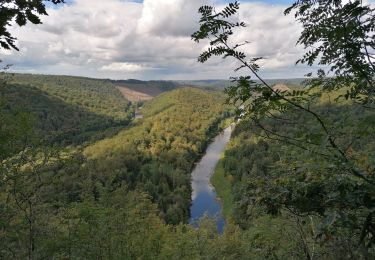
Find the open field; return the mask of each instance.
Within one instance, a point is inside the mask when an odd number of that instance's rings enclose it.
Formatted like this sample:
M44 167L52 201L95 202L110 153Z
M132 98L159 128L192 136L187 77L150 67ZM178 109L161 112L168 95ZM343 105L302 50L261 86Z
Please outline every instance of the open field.
M122 80L118 81L112 81L112 84L116 85L123 95L127 99L132 102L142 101L146 101L150 100L164 92L172 90L178 87L180 87L171 82L163 81L151 81L129 80Z
M140 87L141 90L137 90L131 89L127 87L121 86L117 86L118 89L126 99L132 102L145 101L151 100L152 99L156 96L162 92L156 94L157 91L154 91L157 89L153 89L149 88L148 89Z

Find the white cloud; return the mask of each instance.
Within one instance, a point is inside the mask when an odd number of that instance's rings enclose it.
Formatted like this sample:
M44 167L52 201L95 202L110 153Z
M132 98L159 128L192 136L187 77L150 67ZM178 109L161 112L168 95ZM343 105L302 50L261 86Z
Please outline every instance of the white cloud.
M133 72L142 71L146 69L148 69L147 68L137 64L125 63L116 62L108 65L103 66L101 69L102 70L107 71L111 71L128 72Z
M205 47L205 43L197 44L192 41L190 36L198 27L198 8L205 4L212 4L215 0L146 0L142 3L119 0L106 0L104 5L103 0L76 0L74 4L68 5L58 9L49 9L49 16L43 18L44 25L29 25L14 30L15 35L20 39L19 46L23 50L4 57L5 62L14 64L14 69L18 71L36 71L40 73L65 74L109 78L172 79L229 78L236 66L236 62L214 59L205 64L197 64L197 57ZM261 63L264 67L263 75L267 77L281 77L302 76L306 69L294 69L294 63L302 53L301 48L294 48L300 29L291 16L285 17L283 13L283 7L256 3L245 3L241 5L239 18L245 20L248 26L236 34L235 41L252 41L242 49L251 56L263 56L267 58Z
M199 19L198 8L204 5L212 5L214 0L155 0L144 0L142 15L139 20L137 29L141 34L148 33L157 36L179 36L184 37L189 35L196 30Z
M263 57L265 59L260 64L266 69L282 68L294 64L296 60L300 57L304 49L300 46L295 46L297 40L301 31L301 27L294 21L293 16L284 16L283 12L285 8L281 6L270 6L266 4L253 3L255 4L243 4L240 12L239 19L245 22L247 26L246 30L241 30L236 38L236 41L249 41L250 43L242 48L245 52L253 56Z

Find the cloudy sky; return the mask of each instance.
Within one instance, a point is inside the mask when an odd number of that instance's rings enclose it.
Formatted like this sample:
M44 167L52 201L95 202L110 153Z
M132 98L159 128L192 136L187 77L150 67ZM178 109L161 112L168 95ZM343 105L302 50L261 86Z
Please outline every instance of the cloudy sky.
M30 25L20 28L15 27L11 29L19 40L20 51L1 53L4 63L13 64L12 71L32 73L75 75L102 78L125 79L130 78L145 79L227 79L233 73L236 63L229 60L216 59L204 64L198 64L197 57L205 48L207 43L195 44L190 36L198 27L198 7L207 4L215 4L218 8L229 1L225 0L146 0L142 1L106 0L71 0L69 4L48 8L49 16L43 17L43 25ZM246 23L248 27L235 34L236 41L250 41L245 50L250 57L261 56L266 58L262 64L262 75L267 78L282 78L301 77L311 69L301 66L295 66L295 61L303 54L303 49L295 44L301 29L291 16L284 16L283 11L292 0L265 0L263 1L241 1L239 19Z

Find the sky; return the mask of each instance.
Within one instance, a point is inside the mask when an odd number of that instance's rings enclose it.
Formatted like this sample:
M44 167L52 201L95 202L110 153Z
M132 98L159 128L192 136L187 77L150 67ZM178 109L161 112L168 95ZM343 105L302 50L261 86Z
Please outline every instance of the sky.
M145 0L141 1L119 0L70 0L68 4L59 7L47 6L49 15L42 18L43 24L20 27L13 26L11 30L18 39L19 51L2 51L1 58L4 64L13 64L12 71L16 72L83 76L99 78L124 79L133 78L145 80L157 79L170 80L227 79L231 76L248 73L244 71L237 73L233 71L238 65L235 61L216 58L204 64L197 63L197 57L207 46L207 42L196 43L191 40L191 34L198 29L199 16L197 11L200 6L208 4L221 8L229 0ZM288 78L301 77L309 72L311 68L295 65L296 60L304 53L303 47L295 45L301 30L300 25L294 21L293 15L284 16L283 11L292 1L284 0L243 1L241 3L238 18L246 23L247 27L235 33L233 42L250 41L243 49L249 58L261 56L266 58L261 62L261 75L266 78Z

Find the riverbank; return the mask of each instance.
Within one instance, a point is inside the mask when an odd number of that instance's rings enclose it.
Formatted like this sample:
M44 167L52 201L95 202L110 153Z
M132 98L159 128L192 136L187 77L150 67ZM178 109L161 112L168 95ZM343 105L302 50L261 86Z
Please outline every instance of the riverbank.
M232 181L232 176L225 176L225 171L223 165L223 157L224 155L222 153L221 158L215 168L214 174L212 176L210 181L213 186L222 205L222 212L225 219L227 219L232 215L233 209L233 195L231 191Z

